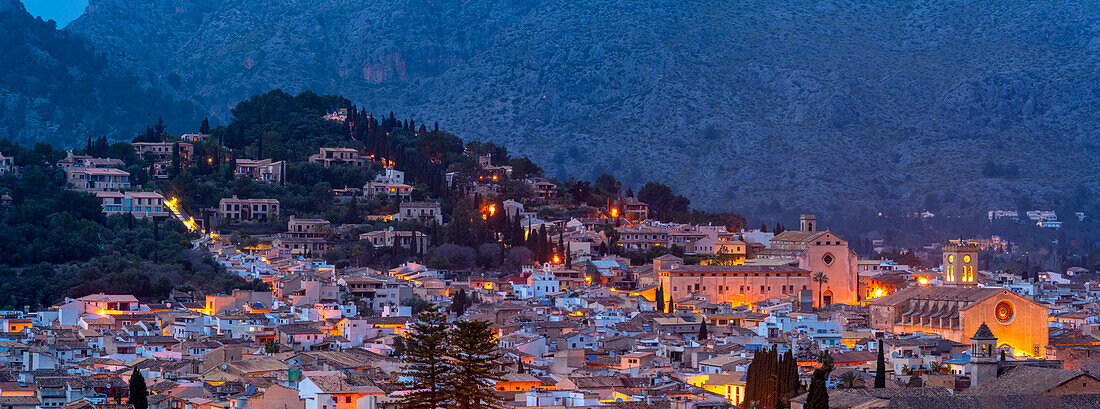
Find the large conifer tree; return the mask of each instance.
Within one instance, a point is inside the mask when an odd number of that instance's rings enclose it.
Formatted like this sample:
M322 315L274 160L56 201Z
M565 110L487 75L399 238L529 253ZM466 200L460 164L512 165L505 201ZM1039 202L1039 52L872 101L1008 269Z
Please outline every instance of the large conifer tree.
M454 371L448 378L452 409L477 409L496 408L501 406L501 399L492 388L495 382L500 380L504 373L498 369L498 362L503 356L488 321L460 321L456 323L451 337L452 341L451 356L453 360Z
M443 408L453 392L448 390L449 375L452 370L450 362L446 357L448 351L449 333L445 315L434 307L429 307L418 315L417 321L411 325L403 353L404 357L403 375L409 379L402 385L411 392L403 396L400 402L401 407L407 409L436 409Z

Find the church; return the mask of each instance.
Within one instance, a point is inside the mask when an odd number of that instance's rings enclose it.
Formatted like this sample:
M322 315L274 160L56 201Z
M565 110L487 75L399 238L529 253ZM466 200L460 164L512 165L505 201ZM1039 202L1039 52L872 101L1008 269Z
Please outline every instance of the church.
M1044 306L1004 288L992 287L978 287L974 278L978 250L975 246L957 245L945 245L943 255L944 286L924 286L910 287L872 301L869 305L871 327L893 333L911 333L917 331L938 334L946 339L964 343L984 325L1000 341L996 348L1016 356L1044 357L1048 339L1049 309Z
M678 258L670 256L655 259L653 265L667 298L674 300L694 296L705 296L713 303L729 302L733 305L745 305L768 299L797 299L803 290L813 291L813 304L818 307L835 303L857 304L857 254L849 250L847 242L829 231L817 231L817 221L815 215L801 215L800 230L782 232L771 239L770 248L762 250L753 258L740 265L729 266L715 265L686 265ZM827 280L820 283L813 280L815 273L823 273Z
M815 273L824 273L827 280L820 285L820 293L818 283L814 282L811 288L815 294L814 301L815 307L822 307L837 303L855 305L859 303L858 290L858 264L857 255L849 249L849 243L828 230L818 231L817 216L810 214L800 216L800 231L784 231L771 239L769 247L756 255L756 259L745 264L762 264L769 260L773 262L787 262L809 272L812 278Z

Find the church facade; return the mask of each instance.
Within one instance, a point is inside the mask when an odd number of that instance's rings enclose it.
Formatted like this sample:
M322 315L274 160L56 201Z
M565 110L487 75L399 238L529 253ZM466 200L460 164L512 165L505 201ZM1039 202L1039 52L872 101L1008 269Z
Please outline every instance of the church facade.
M674 300L691 297L707 297L711 303L730 303L735 306L748 304L768 299L785 299L796 297L799 291L809 289L811 285L810 271L790 265L683 265L681 260L666 255L664 259L654 260L654 267L667 299Z
M938 334L944 338L967 344L972 336L986 322L990 331L999 341L997 348L1019 356L1043 357L1048 340L1048 308L1004 288L988 287L983 288L967 285L909 287L869 303L871 327L893 333L910 333L918 331ZM955 274L957 279L962 280L964 270L956 269Z
M829 231L817 231L817 220L815 215L802 215L800 219L800 231L784 231L771 239L769 248L757 254L757 259L788 260L799 268L810 272L811 277L816 273L823 273L828 280L820 285L820 295L818 283L814 282L811 288L815 294L814 301L815 308L837 303L856 305L860 301L858 287L858 262L857 255L849 249L848 242Z

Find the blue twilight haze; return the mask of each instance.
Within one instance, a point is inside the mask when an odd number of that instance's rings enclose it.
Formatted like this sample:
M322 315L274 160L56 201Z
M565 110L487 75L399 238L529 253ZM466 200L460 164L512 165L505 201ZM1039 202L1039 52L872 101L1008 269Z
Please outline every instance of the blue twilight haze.
M27 11L34 16L47 20L52 19L56 21L59 28L63 27L80 16L84 11L88 3L88 0L22 0Z

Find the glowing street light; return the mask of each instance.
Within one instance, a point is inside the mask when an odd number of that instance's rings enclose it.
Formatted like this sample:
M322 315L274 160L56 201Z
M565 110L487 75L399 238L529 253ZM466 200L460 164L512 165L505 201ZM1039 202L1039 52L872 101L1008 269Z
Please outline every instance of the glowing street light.
M618 209L616 208L611 208L610 211L610 213L613 218L617 218L618 216Z

